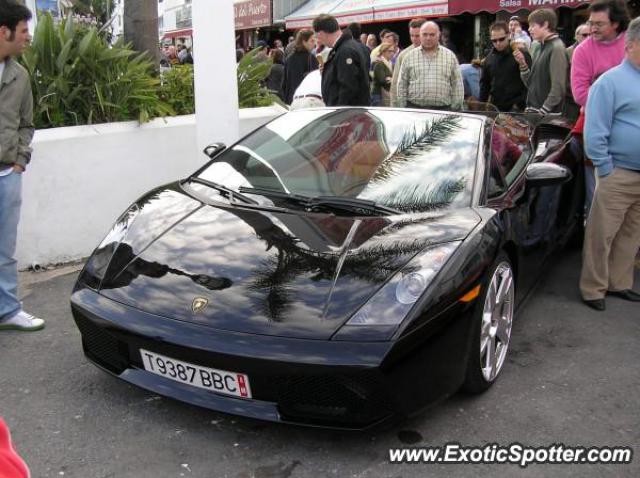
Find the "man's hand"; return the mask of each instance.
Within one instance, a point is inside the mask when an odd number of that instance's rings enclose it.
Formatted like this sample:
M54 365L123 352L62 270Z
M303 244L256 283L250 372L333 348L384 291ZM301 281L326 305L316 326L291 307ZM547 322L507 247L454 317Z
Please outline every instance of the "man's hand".
M515 59L519 65L521 69L527 69L528 67L525 57L523 53L520 49L516 49L513 53L513 55Z
M14 164L13 167L14 172L19 173L23 173L25 170L26 169L22 166L18 164Z

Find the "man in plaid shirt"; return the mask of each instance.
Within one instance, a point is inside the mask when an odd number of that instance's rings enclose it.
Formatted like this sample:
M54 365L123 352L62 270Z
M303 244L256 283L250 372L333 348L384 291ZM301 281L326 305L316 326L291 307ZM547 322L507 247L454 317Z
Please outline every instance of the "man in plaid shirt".
M405 57L401 67L398 84L397 102L399 106L404 107L447 110L458 110L462 109L464 98L464 90L462 77L457 59L452 51L440 45L440 29L435 22L430 21L423 24L420 31L421 41L421 47L411 50Z

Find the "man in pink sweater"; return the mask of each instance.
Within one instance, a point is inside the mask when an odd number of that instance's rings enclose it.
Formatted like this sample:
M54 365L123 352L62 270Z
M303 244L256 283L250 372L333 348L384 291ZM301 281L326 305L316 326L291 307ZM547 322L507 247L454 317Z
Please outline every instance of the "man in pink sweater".
M591 36L578 45L574 52L571 67L571 90L576 103L581 106L581 112L573 131L576 136L581 140L584 124L584 109L586 105L590 87L600 75L621 63L625 56L625 32L628 26L630 19L625 0L596 0L589 7L590 14L588 24L591 28ZM585 208L588 215L595 187L595 178L593 164L585 158L585 183L586 189Z

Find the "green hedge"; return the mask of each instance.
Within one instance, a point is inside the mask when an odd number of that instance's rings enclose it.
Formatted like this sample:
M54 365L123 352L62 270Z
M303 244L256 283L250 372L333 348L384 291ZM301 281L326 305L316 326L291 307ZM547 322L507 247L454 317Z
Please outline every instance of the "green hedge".
M269 74L272 62L269 58L260 59L257 55L259 54L259 50L255 49L245 54L237 66L238 99L240 108L248 108L253 107L268 106L278 101L278 97L274 95L262 84Z
M31 46L24 54L21 61L30 73L34 97L34 121L37 128L90 124L130 120L135 119L144 122L153 117L175 114L173 109L158 96L160 81L155 72L154 65L145 54L138 54L122 43L111 46L100 36L96 28L78 25L68 18L56 24L49 13L40 17Z
M37 129L133 120L145 122L155 117L192 114L195 110L193 65L177 65L158 76L154 65L145 54L139 54L121 42L110 46L96 28L79 25L67 18L56 24L50 14L40 16L31 47L22 55L21 62L30 73L34 98L34 121ZM267 106L280 101L262 85L272 65L269 59L256 59L257 50L246 54L237 67L238 99L240 108Z
M161 74L161 85L159 89L159 97L172 108L176 115L186 115L195 113L194 84L194 76L193 67L190 63L183 65L176 65Z
M237 82L239 107L244 108L268 106L276 102L281 102L278 97L272 94L263 84L271 68L271 60L255 58L258 52L254 50L246 54L237 66ZM194 109L193 65L177 65L162 73L162 85L160 89L160 98L170 105L177 114L193 114Z

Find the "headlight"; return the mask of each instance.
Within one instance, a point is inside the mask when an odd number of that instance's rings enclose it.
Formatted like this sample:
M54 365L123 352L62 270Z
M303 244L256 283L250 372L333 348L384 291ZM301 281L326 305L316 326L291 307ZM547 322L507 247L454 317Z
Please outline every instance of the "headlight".
M416 257L385 285L362 307L351 318L345 325L397 325L404 319L411 308L427 288L460 244L460 240L439 245L425 250Z
M97 288L104 277L112 257L119 244L125 237L129 228L139 213L139 207L135 204L121 215L112 228L93 253L86 264L82 278L90 288Z

